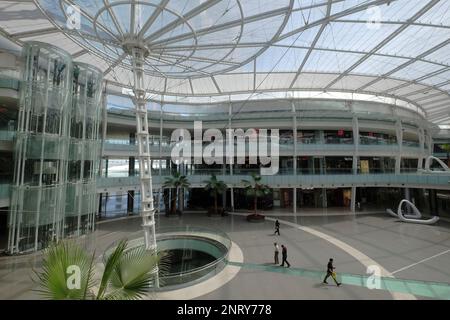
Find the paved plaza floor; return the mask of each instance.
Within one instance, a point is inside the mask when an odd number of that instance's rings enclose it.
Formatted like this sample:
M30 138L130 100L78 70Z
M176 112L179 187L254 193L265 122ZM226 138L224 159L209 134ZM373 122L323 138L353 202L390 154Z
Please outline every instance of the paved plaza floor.
M234 261L230 257L228 264L239 268L237 273L230 279L212 289L192 287L194 299L235 299L239 300L254 299L411 299L450 299L450 223L441 220L435 225L408 224L397 220L384 213L357 215L348 214L336 215L291 215L266 212L266 220L261 223L250 223L245 220L245 213L238 213L223 217L209 217L202 213L186 213L179 217L157 216L158 227L179 226L200 226L224 231L242 252L243 261ZM32 268L39 268L41 261L41 253L15 257L0 256L0 299L34 299L39 297L33 290L35 286L31 280ZM84 244L99 255L114 242L140 230L141 220L137 217L99 223L96 232L82 239ZM273 265L273 242L286 245L291 269ZM337 288L330 277L328 286L321 283L329 258L333 258L337 273L343 285ZM382 277L380 289L368 289L367 285L371 275L366 271L374 266L380 270ZM274 234L274 219L281 221L280 236Z

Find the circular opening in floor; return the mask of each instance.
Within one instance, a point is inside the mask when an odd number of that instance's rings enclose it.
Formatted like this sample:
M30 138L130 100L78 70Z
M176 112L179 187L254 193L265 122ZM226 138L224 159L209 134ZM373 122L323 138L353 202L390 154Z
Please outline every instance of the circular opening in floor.
M157 230L157 251L167 253L166 265L165 272L159 276L160 284L159 291L176 289L186 287L205 280L217 274L225 267L228 254L231 247L231 241L227 235L219 230L215 230L203 228L188 228L182 229L178 228L162 229ZM133 238L129 236L128 249L139 247L144 245L144 237L139 237ZM104 253L106 258L117 245L113 245Z

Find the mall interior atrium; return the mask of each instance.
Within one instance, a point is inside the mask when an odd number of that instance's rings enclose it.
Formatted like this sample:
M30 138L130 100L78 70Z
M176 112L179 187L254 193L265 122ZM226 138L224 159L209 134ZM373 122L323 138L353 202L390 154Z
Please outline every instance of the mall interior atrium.
M0 0L0 300L64 298L139 299L274 300L306 299L388 300L450 299L450 10L450 0ZM93 258L89 270L99 276L120 250L125 262L116 262L112 270L136 272L130 261L139 254L147 257L137 260L148 283L146 293L115 295L118 284L114 277L104 289L89 288L81 298L78 289L64 288L65 296L57 296L46 273L60 270L50 264L62 247ZM34 279L31 270L43 273Z

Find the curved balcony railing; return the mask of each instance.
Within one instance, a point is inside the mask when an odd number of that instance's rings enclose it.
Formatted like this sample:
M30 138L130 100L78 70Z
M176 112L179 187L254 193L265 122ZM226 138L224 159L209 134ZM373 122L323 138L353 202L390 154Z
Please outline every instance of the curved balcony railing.
M357 174L339 173L318 174L284 175L262 176L262 183L263 183L275 188L280 187L295 187L300 188L309 187L321 188L330 186L339 187L364 186L385 186L400 187L405 186L430 188L439 189L450 189L450 175L443 172L440 174L421 174L416 171L409 173L404 173L398 174L382 172L361 173ZM101 178L97 179L97 184L98 192L108 188L121 188L126 191L128 187L137 187L139 182L138 177L128 177L124 178ZM224 181L227 185L237 188L243 187L242 180L249 180L250 170L245 173L230 175L217 174L218 178ZM206 170L203 175L196 174L187 176L192 187L203 187L207 178ZM158 188L164 183L166 176L153 176L153 185ZM259 173L259 170L253 171Z
M309 143L297 143L297 155L306 155L309 153L315 154L320 153L325 153L329 154L334 152L339 155L348 152L350 153L355 150L355 145L349 141L346 143L321 143L317 140L309 140ZM128 152L132 153L137 152L137 146L125 140L106 140L104 146L104 151L110 154L116 152ZM379 154L380 152L387 153L394 153L399 151L399 147L398 144L386 144L380 143L378 144L361 144L358 146L358 150L368 153ZM279 149L281 155L290 155L294 153L294 144L292 140L284 139L285 140L280 140ZM419 145L412 143L413 144L403 145L403 151L411 153L420 153L421 150ZM166 154L171 152L174 144L167 141L163 141L161 151ZM150 141L150 151L154 154L159 154L159 140ZM250 150L247 143L244 150L247 152ZM194 150L194 146L191 144L191 150ZM207 142L201 144L204 146L208 144Z

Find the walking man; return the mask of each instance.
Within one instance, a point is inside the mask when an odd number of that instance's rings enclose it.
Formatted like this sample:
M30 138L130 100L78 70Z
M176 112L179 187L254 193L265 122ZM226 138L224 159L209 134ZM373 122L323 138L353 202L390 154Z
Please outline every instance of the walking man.
M285 261L286 263L288 268L290 267L290 263L287 260L287 250L286 246L282 245L281 244L282 250L282 263L283 264L279 265L284 267Z
M340 286L342 284L338 282L336 278L336 274L334 271L335 267L333 265L333 260L331 257L327 265L327 273L323 281L324 284L327 284L327 282L326 280L331 276L336 284L338 286Z
M275 225L275 233L273 234L277 234L280 235L280 230L279 232L280 224L278 220L276 220Z
M279 247L277 243L275 241L274 245L275 249L274 254L274 264L278 265L279 263Z

